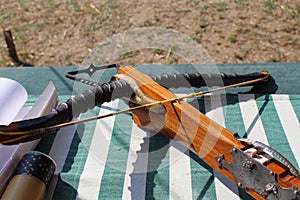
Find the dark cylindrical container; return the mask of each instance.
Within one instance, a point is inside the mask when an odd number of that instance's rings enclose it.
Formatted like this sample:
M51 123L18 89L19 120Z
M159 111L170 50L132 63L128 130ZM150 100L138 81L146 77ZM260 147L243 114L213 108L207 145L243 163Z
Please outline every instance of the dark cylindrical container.
M42 200L45 198L46 190L55 171L56 165L54 161L47 155L43 153L35 151L32 151L25 154L22 159L18 165L1 198L1 200L20 200L18 199L27 200Z

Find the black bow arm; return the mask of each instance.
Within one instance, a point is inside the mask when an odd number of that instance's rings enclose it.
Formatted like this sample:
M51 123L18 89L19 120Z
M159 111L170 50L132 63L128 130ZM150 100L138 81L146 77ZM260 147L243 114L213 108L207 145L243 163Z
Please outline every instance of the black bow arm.
M112 100L124 97L130 97L133 93L132 89L124 80L117 80L113 77L108 83L98 84L91 89L86 90L82 93L76 95L69 98L66 102L62 103L48 115L36 118L14 122L7 126L0 126L0 132L13 132L28 131L38 129L55 125L71 121L74 117L78 117L79 115L96 106L102 105L103 103L112 101ZM225 74L202 74L198 73L190 74L186 73L180 74L173 74L151 75L150 77L156 82L168 88L190 87L215 86L223 86L255 79L263 77L263 73L256 72L249 74L242 75L232 74L229 75ZM39 134L33 134L20 140L19 142L27 142L42 136ZM54 132L50 131L41 135L47 135Z
M258 78L262 78L266 75L260 72L255 72L246 74L242 74L240 75L235 73L231 74L222 73L220 74L214 74L210 73L204 74L198 73L189 73L175 74L177 73L169 74L165 73L160 75L150 75L150 76L154 81L167 88L193 87L200 88L200 87L209 86L207 87L216 86L226 86L242 82L258 79Z

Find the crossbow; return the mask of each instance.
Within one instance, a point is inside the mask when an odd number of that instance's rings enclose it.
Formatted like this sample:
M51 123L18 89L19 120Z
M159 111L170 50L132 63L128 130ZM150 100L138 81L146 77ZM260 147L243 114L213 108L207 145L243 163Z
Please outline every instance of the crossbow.
M300 199L300 190L299 171L284 156L274 149L258 141L242 138L226 129L209 118L182 99L191 98L226 89L249 85L254 87L269 81L271 75L267 72L256 72L244 75L230 74L203 74L197 73L191 74L185 73L181 74L145 75L130 66L121 66L113 64L96 68L93 64L87 69L69 72L66 76L71 79L87 84L93 87L68 99L66 102L62 103L48 115L32 119L14 122L6 126L0 126L0 142L4 145L11 145L34 140L56 132L60 128L71 125L127 112L131 112L135 123L139 126L159 133L176 141L199 156L211 167L226 177L256 199ZM118 98L126 99L130 106L128 110L121 110L107 114L86 119L71 121L75 117L94 107ZM78 77L79 73L93 74L98 69L117 67L119 73L108 82L101 84ZM183 82L187 83L184 87L194 87L199 88L205 86L214 87L210 89L178 97L171 92L168 88L179 88ZM217 79L222 81L213 81Z

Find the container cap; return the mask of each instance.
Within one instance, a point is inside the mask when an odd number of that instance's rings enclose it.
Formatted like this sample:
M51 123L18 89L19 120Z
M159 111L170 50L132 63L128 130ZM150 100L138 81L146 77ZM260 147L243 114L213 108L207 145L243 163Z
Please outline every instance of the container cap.
M54 160L47 155L43 153L36 151L30 151L23 156L14 173L14 176L17 175L27 174L35 177L42 181L46 186L47 187L48 186L55 171L56 167Z

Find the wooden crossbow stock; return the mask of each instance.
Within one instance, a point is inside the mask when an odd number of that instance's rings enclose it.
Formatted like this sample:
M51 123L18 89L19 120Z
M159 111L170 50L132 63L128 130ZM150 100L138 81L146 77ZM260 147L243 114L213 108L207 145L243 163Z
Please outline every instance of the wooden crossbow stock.
M134 121L137 125L159 133L178 142L203 159L208 165L222 174L256 199L300 199L300 189L299 172L290 162L274 149L257 141L239 137L207 117L188 103L182 100L226 89L255 84L268 81L270 77L269 72L258 72L244 75L208 74L170 74L147 76L130 66L122 67L115 65L105 66L101 68L118 67L118 74L107 83L100 84L75 76L80 73L87 73L91 75L97 69L92 64L89 68L68 73L66 77L93 86L93 88L75 96L60 105L49 115L33 119L15 122L7 126L0 126L0 142L4 145L10 145L33 140L55 132L60 128L71 125L132 111ZM115 99L126 97L129 101L130 109L122 110L103 115L81 120L70 121L75 117L93 107ZM224 86L179 97L170 92L167 88L174 87L181 87L178 80L186 80L191 87L209 86L205 83L218 77Z

